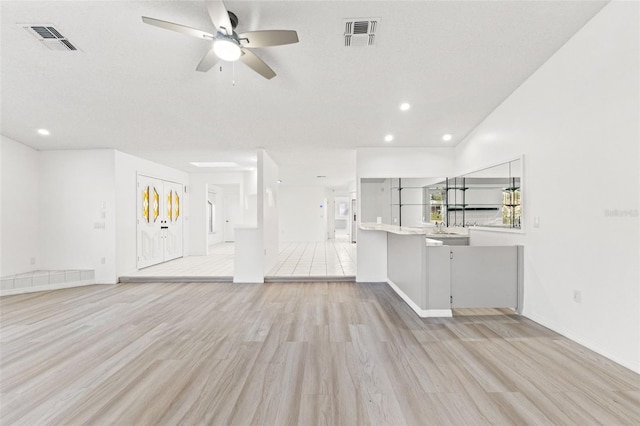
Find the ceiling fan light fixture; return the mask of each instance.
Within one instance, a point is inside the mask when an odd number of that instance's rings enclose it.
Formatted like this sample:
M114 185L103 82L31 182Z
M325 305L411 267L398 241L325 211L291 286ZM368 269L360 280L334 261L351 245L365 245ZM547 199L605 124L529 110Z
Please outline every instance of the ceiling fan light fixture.
M242 54L241 49L237 42L229 38L219 38L214 41L213 49L215 53L220 59L231 62L238 60Z

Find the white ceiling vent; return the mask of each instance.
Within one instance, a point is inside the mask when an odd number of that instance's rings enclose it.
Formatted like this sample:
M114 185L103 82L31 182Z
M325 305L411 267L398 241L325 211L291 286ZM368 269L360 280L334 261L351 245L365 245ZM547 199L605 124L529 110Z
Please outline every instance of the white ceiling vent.
M363 47L374 46L375 42L376 34L379 22L379 18L360 18L356 19L345 19L344 35L345 39L344 42L346 47Z
M63 51L78 51L79 49L60 33L60 31L51 24L18 24L37 39L50 50Z

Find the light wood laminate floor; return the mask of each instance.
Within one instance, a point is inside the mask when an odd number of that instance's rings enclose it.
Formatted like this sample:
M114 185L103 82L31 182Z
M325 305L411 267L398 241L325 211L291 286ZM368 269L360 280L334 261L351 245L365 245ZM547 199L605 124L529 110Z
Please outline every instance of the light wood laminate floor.
M325 283L242 285L223 283L153 283L94 286L1 297L0 421L1 425L80 424L192 425L197 424L333 425L522 424L543 425L640 424L640 376L522 317L489 311L468 312L452 318L420 319L386 284Z

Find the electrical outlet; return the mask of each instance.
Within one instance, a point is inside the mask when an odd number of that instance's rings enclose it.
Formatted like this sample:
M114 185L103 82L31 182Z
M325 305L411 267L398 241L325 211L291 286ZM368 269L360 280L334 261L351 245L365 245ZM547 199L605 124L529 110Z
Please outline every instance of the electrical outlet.
M30 259L30 263L31 265L35 265L36 263L36 259L35 257L31 257Z
M581 303L582 296L580 290L574 290L573 293L573 301L576 303Z
M101 259L101 264L106 264L106 259L107 258L103 257Z

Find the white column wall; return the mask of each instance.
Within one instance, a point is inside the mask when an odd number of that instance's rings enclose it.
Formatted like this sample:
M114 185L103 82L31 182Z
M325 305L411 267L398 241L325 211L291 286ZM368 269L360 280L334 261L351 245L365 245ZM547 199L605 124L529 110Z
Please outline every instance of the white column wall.
M469 171L524 154L523 207L524 234L472 233L472 244L503 242L520 243L525 245L524 315L640 373L640 291L639 144L639 76L639 4L635 2L611 2L488 117L456 150L458 172ZM574 291L581 292L582 303L573 302ZM534 227L534 218L539 218L539 227Z
M0 277L32 271L38 269L41 262L39 244L39 219L40 211L39 207L40 193L39 166L39 152L33 149L1 135L0 143Z
M258 166L259 170L258 179L258 216L259 226L262 230L263 238L264 258L263 273L266 274L273 266L276 263L279 250L279 193L278 183L279 175L279 170L277 165L265 151L261 150L258 154Z
M185 232L189 233L190 242L188 255L195 256L203 256L207 254L208 246L208 235L207 216L206 205L207 207L208 191L207 182L196 180L192 174L190 177L189 191L190 199L189 226L185 228Z
M244 214L244 219L243 224L246 226L254 227L258 226L258 204L259 202L257 193L258 191L258 170L254 171L243 172L243 188L244 192L243 196L240 200Z

